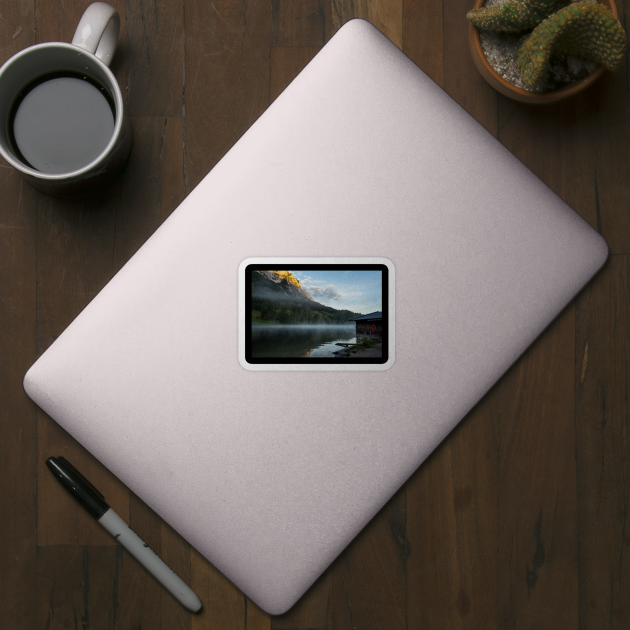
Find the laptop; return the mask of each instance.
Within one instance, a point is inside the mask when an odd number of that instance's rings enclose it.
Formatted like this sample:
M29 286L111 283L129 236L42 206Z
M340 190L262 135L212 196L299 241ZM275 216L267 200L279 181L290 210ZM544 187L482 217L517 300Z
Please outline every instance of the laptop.
M609 251L603 238L368 22L356 19L346 24L30 369L23 382L30 397L266 612L278 615L291 607L447 435L604 264Z

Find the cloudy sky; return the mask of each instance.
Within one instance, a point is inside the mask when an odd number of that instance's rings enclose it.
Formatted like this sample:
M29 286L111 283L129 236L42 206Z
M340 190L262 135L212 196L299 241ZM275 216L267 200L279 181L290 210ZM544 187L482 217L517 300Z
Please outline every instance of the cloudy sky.
M288 270L300 281L301 285L311 296L316 302L338 309L345 309L364 314L370 313L382 310L382 271L334 270Z

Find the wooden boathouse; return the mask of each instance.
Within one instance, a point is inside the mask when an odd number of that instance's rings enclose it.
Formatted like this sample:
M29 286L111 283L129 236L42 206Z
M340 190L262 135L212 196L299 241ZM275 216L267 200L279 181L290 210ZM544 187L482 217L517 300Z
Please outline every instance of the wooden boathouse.
M356 321L356 337L369 337L382 339L382 324L383 326L382 312L379 311L348 320L349 321Z

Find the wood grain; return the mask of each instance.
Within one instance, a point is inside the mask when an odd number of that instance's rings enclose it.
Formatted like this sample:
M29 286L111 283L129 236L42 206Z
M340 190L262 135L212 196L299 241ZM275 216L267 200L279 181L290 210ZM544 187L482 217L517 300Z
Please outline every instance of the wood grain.
M52 0L39 0L32 2L35 9L34 19L37 43L52 42L56 41L63 42L71 42L80 19L89 3L85 2L63 2L59 3ZM111 0L107 2L119 12L121 24L118 44L114 58L110 67L121 87L122 95L126 94L125 84L126 64L126 4L124 0Z
M591 125L599 118L596 94L587 92L567 101L552 104L545 108L545 116L541 117L536 106L513 102L503 96L499 97L498 120L499 140L559 195L595 227L598 227L595 173L596 168L592 143ZM529 135L527 142L523 142L523 134L526 130Z
M290 83L304 68L321 49L320 47L276 47L271 49L270 54L270 101L275 100Z
M443 45L444 89L452 97L492 134L496 137L497 133L497 104L498 94L485 82L476 69L470 55L468 47L467 31L468 25L464 17L470 6L469 0L449 0L443 2Z
M619 211L630 203L630 182L624 174L627 170L627 153L622 154L624 143L630 141L630 131L623 103L630 97L624 72L606 74L593 89L568 100L543 107L543 117L539 107L513 102L503 96L499 97L498 120L499 140L606 238L612 253L627 253L630 241L628 213ZM522 141L524 132L528 134L527 142Z
M272 46L289 47L306 47L321 46L327 42L330 37L331 21L331 5L329 1L323 0L272 0Z
M132 116L181 116L183 107L183 0L172 0L168 2L157 0L137 0L126 4L126 33L129 44L125 51L128 113Z
M145 626L157 630L190 630L192 623L192 614L187 610L151 575L126 551L120 555L117 571L117 579L121 589L120 604L124 607L116 621L119 628L141 627ZM128 521L135 532L160 558L188 584L190 584L191 566L190 546L135 495L130 495L130 516Z
M61 545L84 545L117 546L115 540L101 527L97 526L93 518L83 509L76 502L55 479L44 463L49 456L64 456L101 491L110 505L128 522L129 514L128 491L124 485L57 424L46 415L43 411L39 410L37 427L38 437L38 504L38 546Z
M630 435L628 428L630 405L627 393L630 388L630 372L627 367L630 354L630 335L627 328L630 317L630 261L628 256L614 255L600 274L576 301L576 353L575 362L578 513L579 613L581 628L630 627L630 606L629 599L630 571L627 559L630 552L630 528L626 525L630 502Z
M498 493L498 425L501 388L494 387L411 478L407 485L407 531L411 549L407 567L408 629L439 628L485 628L489 620L496 618Z
M444 87L443 26L443 1L427 0L403 0L402 11L402 51L439 85Z
M23 375L36 358L35 328L36 278L37 264L35 240L36 224L36 194L4 160L0 158L0 443L3 447L0 462L0 576L0 619L8 620L16 630L26 630L35 626L35 609L33 605L33 584L36 580L37 562L36 546L37 540L37 435L36 408L25 395L22 386ZM24 47L35 43L36 37L33 3L21 1L0 6L0 64Z
M112 214L115 221L114 233L109 244L113 271L118 271L143 244L179 204L184 199L182 120L177 117L132 117L134 144L127 167L120 181L115 210Z
M630 63L627 61L618 72L605 75L597 86L597 91L588 96L593 99L594 116L589 118L585 125L588 129L588 149L593 166L590 178L595 198L589 218L608 242L611 253L630 254L630 214L627 210L630 206L630 179L628 175L628 152L624 149L630 144L630 124L628 120L628 104L630 100ZM630 13L627 3L622 3L625 8L626 24ZM626 25L626 32L630 31Z
M572 304L549 327L502 380L499 428L497 598L498 622L510 628L576 628L578 623L575 426L574 346L575 342L574 308Z
M377 28L402 50L402 36L403 32L402 21L403 4L402 0L332 0L332 30L333 34L344 24L351 19L360 18L367 20Z
M17 173L0 159L0 198L13 201L0 203L0 441L3 447L0 468L0 548L0 618L13 620L15 629L34 627L33 610L29 603L36 571L37 515L37 408L27 397L22 387L22 380L26 371L37 357L34 331L36 327L35 305L36 301L36 270L37 266L35 242L36 222L36 193L21 180Z
M203 603L203 608L193 619L192 630L238 630L247 628L247 614L249 606L243 593L238 589L222 574L195 550L193 550L191 568L191 587L198 595Z
M28 0L18 0L14 2L2 4L2 20L0 20L0 60L2 64L12 56L24 48L37 43L36 16L34 4Z
M262 113L269 104L269 47L271 43L271 13L268 3L258 0L240 3L229 0L221 0L212 3L194 2L186 6L185 19L185 111L186 191L191 191L208 172Z
M108 547L73 545L63 545L51 547L41 547L38 552L36 589L38 596L35 608L37 621L31 628L45 628L49 630L67 630L71 628L87 628L101 630L113 629L118 595L116 568L116 547Z
M325 629L332 628L333 619L332 602L333 572L332 568L326 571L308 590L296 604L286 614L271 616L271 630L310 629Z
M356 628L387 628L391 630L401 630L407 627L407 605L406 578L407 560L410 553L410 543L407 538L406 527L406 488L403 487L342 553L332 566L332 626L337 630L352 630Z

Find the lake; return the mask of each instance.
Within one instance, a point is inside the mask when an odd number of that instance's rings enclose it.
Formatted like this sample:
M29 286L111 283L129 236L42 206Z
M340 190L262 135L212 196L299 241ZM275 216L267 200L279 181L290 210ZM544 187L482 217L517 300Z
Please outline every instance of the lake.
M355 324L345 325L252 325L252 357L285 357L334 358L333 353L343 349L343 347L335 345L337 342L356 343Z

